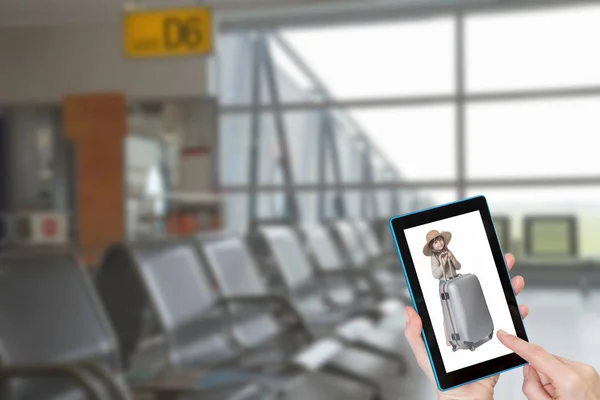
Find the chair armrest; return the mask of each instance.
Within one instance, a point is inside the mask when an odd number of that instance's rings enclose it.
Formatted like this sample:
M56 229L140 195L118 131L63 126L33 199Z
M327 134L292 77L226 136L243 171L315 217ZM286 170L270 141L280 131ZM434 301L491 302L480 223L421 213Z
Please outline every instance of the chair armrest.
M0 380L4 380L20 378L60 378L71 381L83 390L87 398L93 400L107 400L99 390L94 379L81 367L74 365L63 364L61 365L33 365L11 366L0 366Z
M376 279L373 274L373 270L365 268L348 267L344 269L347 270L347 275L352 277L352 279L361 278L366 280L369 286L371 291L366 293L369 297L373 297L376 299L381 299L384 297L384 293L379 283Z
M102 366L94 362L85 362L78 364L83 368L102 382L108 389L115 400L131 400L131 397L127 391L118 383L113 375Z
M267 304L265 305L274 304L279 305L291 314L302 331L306 338L307 342L313 341L313 334L307 326L304 319L299 312L287 298L281 295L275 294L265 294L263 295L247 295L224 297L219 300L226 305L234 303L247 304L251 305L254 304Z
M291 364L299 368L303 371L309 371L313 372L321 370L329 361L341 351L343 350L343 344L338 340L334 338L323 338L311 344L308 348L304 349L295 355L291 361Z

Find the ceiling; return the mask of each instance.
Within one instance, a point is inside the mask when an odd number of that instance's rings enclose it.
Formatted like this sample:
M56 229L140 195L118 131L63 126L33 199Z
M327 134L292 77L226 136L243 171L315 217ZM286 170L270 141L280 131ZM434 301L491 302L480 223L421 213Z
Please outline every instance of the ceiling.
M340 20L357 21L389 17L394 15L428 14L440 11L446 12L461 8L494 7L518 7L523 4L572 4L578 2L594 2L591 0L0 0L0 28L12 27L99 23L119 20L124 9L132 3L139 7L152 8L204 5L212 6L217 12L226 29L233 28L247 29L252 27L292 25L318 23L325 23L329 20Z
M217 11L228 12L266 11L291 7L300 7L307 5L349 2L355 0L0 0L0 27L57 25L77 23L81 24L117 20L125 9L134 7L141 8L171 8L204 5L211 6Z

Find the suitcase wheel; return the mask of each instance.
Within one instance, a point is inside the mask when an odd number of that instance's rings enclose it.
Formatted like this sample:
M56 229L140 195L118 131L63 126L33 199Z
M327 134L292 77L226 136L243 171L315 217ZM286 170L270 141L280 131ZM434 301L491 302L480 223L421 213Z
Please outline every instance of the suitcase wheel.
M452 345L452 351L455 352L457 351L457 347L454 345Z
M491 332L488 337L488 338L490 341L493 337L493 332Z
M470 347L469 348L470 351L475 351L475 347L472 346Z

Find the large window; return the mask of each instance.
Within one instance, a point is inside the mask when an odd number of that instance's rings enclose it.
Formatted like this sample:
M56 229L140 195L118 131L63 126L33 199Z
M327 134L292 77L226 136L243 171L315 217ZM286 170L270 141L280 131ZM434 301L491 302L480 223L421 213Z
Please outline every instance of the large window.
M597 40L600 35L600 7L593 5L526 12L507 12L496 14L471 15L466 19L467 83L468 91L500 91L534 89L542 89L588 85L600 85L600 53L596 52Z
M597 161L597 149L592 144L600 131L600 96L592 98L550 99L522 101L469 104L467 116L467 134L468 174L469 178L543 177L586 176L600 176L600 165Z
M337 99L390 97L422 94L447 94L454 91L454 64L453 60L454 48L454 19L446 17L415 22L389 23L285 31L281 34L302 56Z
M441 106L355 109L349 110L364 129L367 134L401 173L406 180L446 180L456 178L455 116L453 107L449 104Z
M487 195L496 214L509 217L510 237L517 252L523 242L523 219L534 213L576 215L581 256L600 256L600 241L596 239L600 218L593 210L600 201L600 170L594 138L600 134L600 53L595 50L600 32L600 5L586 5L532 10L473 12L417 19L355 25L283 29L268 34L261 46L259 32L224 34L219 81L223 106L222 138L226 146L221 155L222 181L226 190L228 185L248 186L249 153L253 114L260 115L260 177L256 183L259 193L261 185L280 185L282 191L287 190L282 172L280 130L285 133L290 151L290 166L302 219L332 218L340 215L340 206L347 217L382 218L478 194ZM264 57L271 58L274 76L270 78ZM285 209L285 197L282 192L277 210ZM280 104L273 104L273 92L278 94ZM253 85L252 77L260 77L260 85ZM264 63L258 72L253 67Z
M467 192L467 196L486 194L492 213L510 217L511 252L519 256L524 255L525 229L524 222L528 216L556 216L573 215L577 221L577 231L579 254L583 258L600 257L600 207L600 188L592 188L585 186L570 186L565 188L549 187L529 187L510 189L494 189L474 187Z

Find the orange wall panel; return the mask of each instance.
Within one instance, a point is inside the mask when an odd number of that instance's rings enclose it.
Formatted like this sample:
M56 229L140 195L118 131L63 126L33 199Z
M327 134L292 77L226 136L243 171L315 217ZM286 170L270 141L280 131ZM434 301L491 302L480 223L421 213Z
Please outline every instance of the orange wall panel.
M126 99L122 94L114 93L108 93L106 94L93 94L71 95L66 96L63 100L63 120L65 132L69 139L77 140L93 136L110 137L114 138L118 137L123 138L127 133L127 110Z
M125 231L124 189L123 184L124 174L122 141L100 139L81 140L77 146L78 186L80 229L80 244L84 248L108 245L112 241L124 239Z
M76 177L79 230L79 244L83 254L99 254L111 243L125 238L125 217L123 139L127 132L127 110L125 100L121 94L107 94L70 95L63 100L63 118L66 135L75 142L77 165Z

